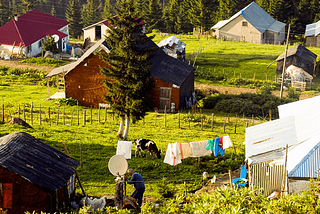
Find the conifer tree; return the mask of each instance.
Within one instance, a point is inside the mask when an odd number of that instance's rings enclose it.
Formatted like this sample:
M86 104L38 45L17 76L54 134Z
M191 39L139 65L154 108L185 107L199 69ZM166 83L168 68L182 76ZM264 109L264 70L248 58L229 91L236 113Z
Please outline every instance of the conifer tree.
M157 29L162 30L163 27L162 22L162 15L163 15L159 0L149 0L149 3L147 12L145 20L147 25L147 31L150 32L154 29Z
M82 31L82 27L80 23L81 21L80 9L78 0L69 0L69 2L67 6L66 15L66 19L69 23L69 34L72 38L76 38L79 36L81 36Z
M147 15L148 5L148 0L137 0L134 2L135 12L137 15L137 17L145 17L146 13Z
M53 16L56 16L56 11L54 5L52 5L51 9L51 13L49 13Z
M104 6L103 10L102 17L104 20L107 19L108 19L113 16L115 15L115 13L113 7L115 7L111 4L111 0L106 0Z
M100 21L102 20L102 11L103 9L101 0L87 0L87 3L82 5L81 14L81 22L83 26L84 27L85 27Z
M0 0L0 26L1 26L7 23L12 15L12 8L10 8L7 1L5 0Z
M106 102L111 104L111 109L121 118L117 136L123 139L127 138L130 119L134 122L143 118L150 107L149 93L152 89L153 85L150 75L151 61L152 53L156 50L150 49L142 49L142 45L151 40L151 38L141 33L142 29L142 26L137 24L143 19L139 18L137 21L134 5L134 0L119 0L119 6L121 7L115 9L117 16L110 19L110 26L115 26L108 30L108 37L105 37L107 43L110 48L110 53L101 53L101 57L109 66L105 67L101 67L101 72L106 78L104 84L108 93L103 95Z
M179 6L179 0L170 0L169 2L164 9L163 14L163 20L165 27L165 31L169 33L176 33L177 28L176 27L177 18L178 16L180 7Z

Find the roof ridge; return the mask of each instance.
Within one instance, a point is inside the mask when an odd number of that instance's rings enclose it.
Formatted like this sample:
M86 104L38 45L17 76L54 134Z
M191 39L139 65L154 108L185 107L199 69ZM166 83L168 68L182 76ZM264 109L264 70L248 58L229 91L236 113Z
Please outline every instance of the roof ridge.
M20 31L17 25L15 20L14 19L12 20L17 31L18 35L22 42L25 47L25 43L20 33Z

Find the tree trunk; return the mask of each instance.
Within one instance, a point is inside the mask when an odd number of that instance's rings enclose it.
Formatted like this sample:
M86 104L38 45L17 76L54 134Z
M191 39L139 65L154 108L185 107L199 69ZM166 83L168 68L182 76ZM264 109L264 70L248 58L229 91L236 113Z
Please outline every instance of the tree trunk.
M125 118L126 117L122 116L120 121L120 125L117 135L119 138L123 139L123 134L124 124Z
M125 127L123 134L123 139L126 139L128 135L129 130L130 118L127 114L126 116Z

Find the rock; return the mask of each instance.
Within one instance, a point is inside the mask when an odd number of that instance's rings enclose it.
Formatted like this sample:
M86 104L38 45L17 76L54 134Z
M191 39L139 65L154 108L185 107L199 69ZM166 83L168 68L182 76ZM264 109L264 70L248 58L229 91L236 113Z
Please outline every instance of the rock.
M32 128L30 125L20 118L12 117L11 122L10 120L9 125L20 125L28 128Z

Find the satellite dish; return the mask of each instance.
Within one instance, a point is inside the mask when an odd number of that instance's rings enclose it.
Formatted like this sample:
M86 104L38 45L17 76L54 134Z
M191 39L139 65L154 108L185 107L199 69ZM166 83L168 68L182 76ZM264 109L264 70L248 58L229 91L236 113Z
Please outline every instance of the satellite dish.
M108 164L109 171L115 176L120 176L125 174L127 170L128 166L127 160L121 155L115 155L111 157Z
M54 38L54 42L58 42L59 40L59 36L55 34L51 36Z

